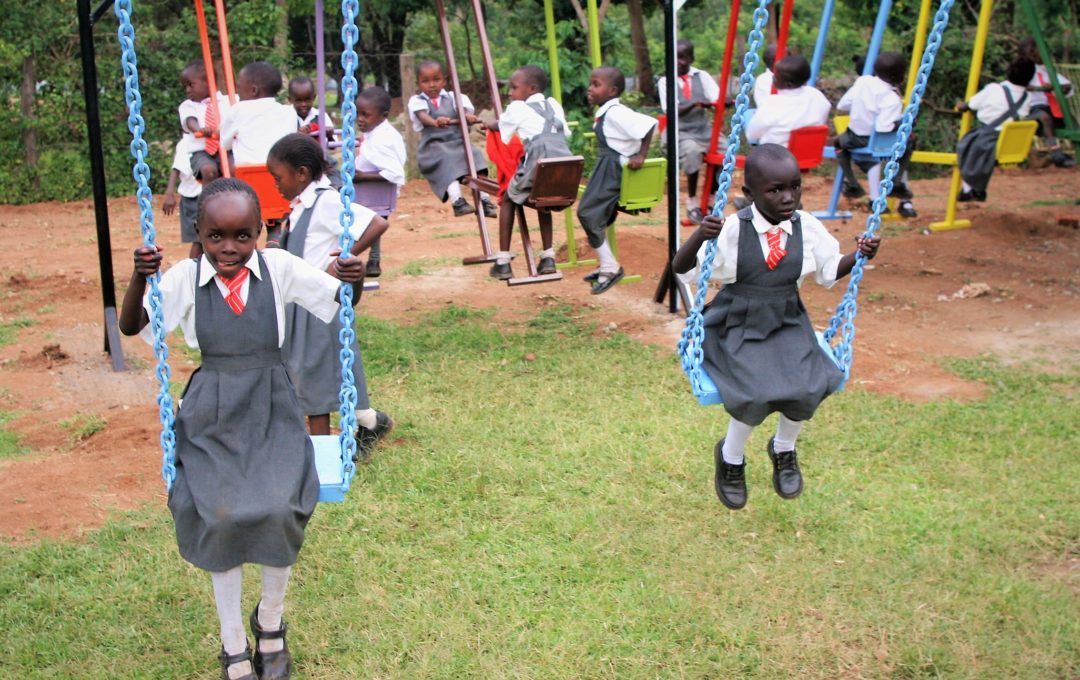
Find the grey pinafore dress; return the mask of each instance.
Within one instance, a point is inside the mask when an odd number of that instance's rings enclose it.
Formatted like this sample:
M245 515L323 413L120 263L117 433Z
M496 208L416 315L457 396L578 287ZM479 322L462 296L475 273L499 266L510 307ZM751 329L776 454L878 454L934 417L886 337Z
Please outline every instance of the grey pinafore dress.
M707 151L711 135L711 125L706 109L695 107L687 113L678 115L678 131L679 161L680 169L687 174L699 173L703 163L703 155ZM680 83L675 87L677 103L680 108L692 102L705 102L710 103L704 93L703 85L700 80L701 72L697 72L690 78L691 98L686 100ZM722 135L718 140L718 151L723 152L726 147L726 138ZM666 154L666 134L661 139L663 150Z
M318 500L319 486L312 447L296 397L279 352L274 292L265 260L256 252L264 278L249 276L249 294L243 314L237 316L228 306L213 280L195 290L195 327L204 362L189 380L176 422L176 478L167 501L175 522L180 555L197 567L217 573L248 562L280 567L294 564L304 538L304 530Z
M447 198L447 188L451 183L469 175L469 167L465 156L466 150L459 126L455 124L444 128L432 126L424 126L417 149L417 164L420 171L428 181L433 193L445 202ZM455 120L458 116L458 110L452 99L452 95L447 95L437 108L432 101L428 100L428 112L434 119L444 115ZM481 153L469 143L468 148L472 154L477 170L487 170L487 164Z
M331 323L325 323L295 303L286 304L285 338L282 348L282 354L304 415L321 415L338 411L341 371L339 331L343 328L337 315ZM286 248L292 254L303 259L309 224L317 202L328 190L317 190L313 206L303 212L295 225L291 226ZM364 410L369 409L369 398L359 345L355 340L352 347L354 355L353 376L357 391L357 409Z
M957 144L958 164L962 178L973 190L985 192L996 165L996 146L1000 132L998 128L1010 119L1020 120L1020 108L1029 96L1026 92L1015 102L1007 86L1001 85L1009 109L992 122L967 133Z
M513 202L519 205L523 204L531 192L537 164L541 159L558 157L571 155L564 132L564 123L556 120L553 108L546 100L542 106L535 102L526 104L544 119L543 131L525 141L523 158L507 188L507 194Z
M797 288L803 260L803 241L801 223L797 212L792 219L792 232L787 241L787 253L774 270L767 269L758 236L752 222L752 211L748 208L739 212L739 238L736 282L725 285L704 311L704 367L719 389L726 410L736 420L752 426L759 425L771 412L779 412L793 420L802 421L810 418L824 398L839 389L844 375L820 347Z
M620 154L608 145L603 129L607 111L594 122L597 145L597 158L593 171L588 180L585 190L578 203L577 215L587 235L590 246L595 249L601 246L606 240L606 229L616 218L621 189L623 167Z

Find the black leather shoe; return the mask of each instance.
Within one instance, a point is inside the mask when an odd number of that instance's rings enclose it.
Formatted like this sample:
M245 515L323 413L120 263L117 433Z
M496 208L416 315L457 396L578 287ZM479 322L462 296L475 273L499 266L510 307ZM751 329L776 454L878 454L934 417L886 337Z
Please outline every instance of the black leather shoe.
M842 194L845 198L852 199L857 199L866 195L866 191L859 184L844 184L842 190Z
M972 190L970 191L961 191L957 199L958 202L969 202L976 201L985 202L987 199L987 195L985 191Z
M231 680L228 671L229 666L246 661L252 661L252 657L250 645L246 643L246 648L244 652L234 655L228 655L223 648L219 658L222 669L222 680ZM242 676L237 680L259 680L258 676L254 673L249 673Z
M598 279L600 274L599 270L597 270L583 276L582 280L588 283L595 283Z
M602 294L608 290L624 277L624 270L621 266L618 271L612 274L602 273L593 284L591 288L591 294L596 295Z
M544 275L547 274L554 274L557 270L555 260L549 257L544 257L539 260L538 269L538 274Z
M510 263L500 264L495 262L489 271L490 276L498 280L506 280L513 278L513 274Z
M889 195L891 197L897 198L902 200L909 201L913 199L914 195L905 182L899 181L894 181L893 188Z
M743 508L747 501L747 489L745 479L745 464L737 465L728 464L723 458L722 451L725 439L721 439L716 445L714 450L715 464L715 470L714 484L717 495L723 504L730 509L735 510Z
M365 277L370 278L378 278L382 272L379 259L371 260L369 259L365 267Z
M452 205L454 216L458 217L475 213L476 211L474 207L468 203L464 197L462 197L454 201Z
M286 638L287 626L283 620L280 628L275 631L265 631L259 625L257 616L259 607L257 604L251 615L249 624L256 639L256 650L253 656L253 664L259 680L288 680L291 676L292 664ZM266 639L281 639L284 645L281 651L264 653L259 650L258 641Z
M489 200L487 199L482 199L482 206L485 217L492 218L498 217L499 211L498 207Z
M899 203L897 212L901 217L908 218L914 218L918 216L918 212L914 207L911 201L906 200Z
M803 487L803 481L797 460L796 451L784 452L775 452L774 447L774 439L770 438L767 448L768 454L773 464L773 475L772 479L774 488L777 494L784 499L794 499L801 494Z
M357 460L364 460L370 457L376 446L393 428L395 423L390 416L380 411L376 411L376 423L374 428L369 428L359 425L356 438L357 444Z

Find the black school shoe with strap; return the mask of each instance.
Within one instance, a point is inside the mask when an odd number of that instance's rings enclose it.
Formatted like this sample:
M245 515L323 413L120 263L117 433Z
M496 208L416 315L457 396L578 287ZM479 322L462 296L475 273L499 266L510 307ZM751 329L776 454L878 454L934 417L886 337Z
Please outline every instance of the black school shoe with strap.
M490 218L498 217L499 211L498 207L488 199L482 199L482 206L485 217Z
M365 266L365 278L376 278L380 277L382 272L380 262L378 259L369 259Z
M788 499L793 499L799 496L803 489L803 479L798 465L796 451L782 452L776 452L774 446L774 438L770 438L767 447L768 454L773 464L773 474L772 478L774 489L781 498Z
M475 213L476 211L474 207L468 203L464 196L454 201L452 205L454 216L458 217Z
M591 294L596 295L602 294L608 290L624 277L624 270L621 266L615 273L600 273L591 288Z
M245 651L235 655L228 655L223 647L219 658L222 669L222 680L231 680L228 672L228 668L233 665L247 661L252 662L252 656L250 644L246 643L246 647ZM260 680L254 671L244 675L234 680ZM253 669L255 664L252 664Z
M256 640L256 650L253 656L253 665L259 680L287 680L291 677L292 661L286 640L287 624L282 620L279 630L271 631L264 630L260 627L257 616L259 608L258 603L251 615L249 623ZM283 644L282 650L274 652L263 652L259 649L258 641L265 639L281 639Z
M357 447L357 460L365 460L369 458L377 445L393 428L395 424L392 418L384 412L376 411L376 422L374 428L367 428L359 424L356 437Z
M542 275L555 274L557 271L556 263L554 258L544 257L539 260L538 269L538 274Z
M723 458L722 451L725 440L721 439L714 448L715 468L714 485L717 496L724 505L730 509L735 510L743 508L747 502L747 490L745 478L745 462L740 465L728 464Z

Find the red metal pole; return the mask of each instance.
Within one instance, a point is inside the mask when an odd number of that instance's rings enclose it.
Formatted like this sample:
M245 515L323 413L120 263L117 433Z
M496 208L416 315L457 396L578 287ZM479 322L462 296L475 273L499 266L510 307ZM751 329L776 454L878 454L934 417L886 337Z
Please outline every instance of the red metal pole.
M720 78L720 96L714 107L714 117L708 153L705 158L704 184L701 193L700 207L703 213L708 215L711 210L710 194L716 171L716 164L710 161L710 156L715 156L722 128L727 97L736 37L738 30L738 22L741 0L732 0L722 68Z
M223 72L226 83L227 93L229 97L230 104L235 105L237 101L234 76L225 10L225 4L223 0L217 0L215 4L218 24L219 36L222 58Z
M784 6L781 15L775 59L774 64L779 62L785 55L793 9L794 0L785 0ZM776 94L777 88L774 81L771 90L771 94Z
M218 91L216 80L216 74L212 57L204 7L202 0L194 0L194 4L208 86L209 90L209 106L213 108L220 128L221 116L216 95ZM220 149L219 156L223 177L232 177L227 153L224 149Z

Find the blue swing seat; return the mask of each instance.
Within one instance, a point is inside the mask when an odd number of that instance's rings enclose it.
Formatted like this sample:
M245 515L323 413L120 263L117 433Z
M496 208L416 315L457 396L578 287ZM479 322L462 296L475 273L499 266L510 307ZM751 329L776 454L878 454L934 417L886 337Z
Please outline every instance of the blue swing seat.
M309 437L313 443L315 461L320 485L319 502L344 502L347 489L343 476L342 453L339 435L314 435Z

